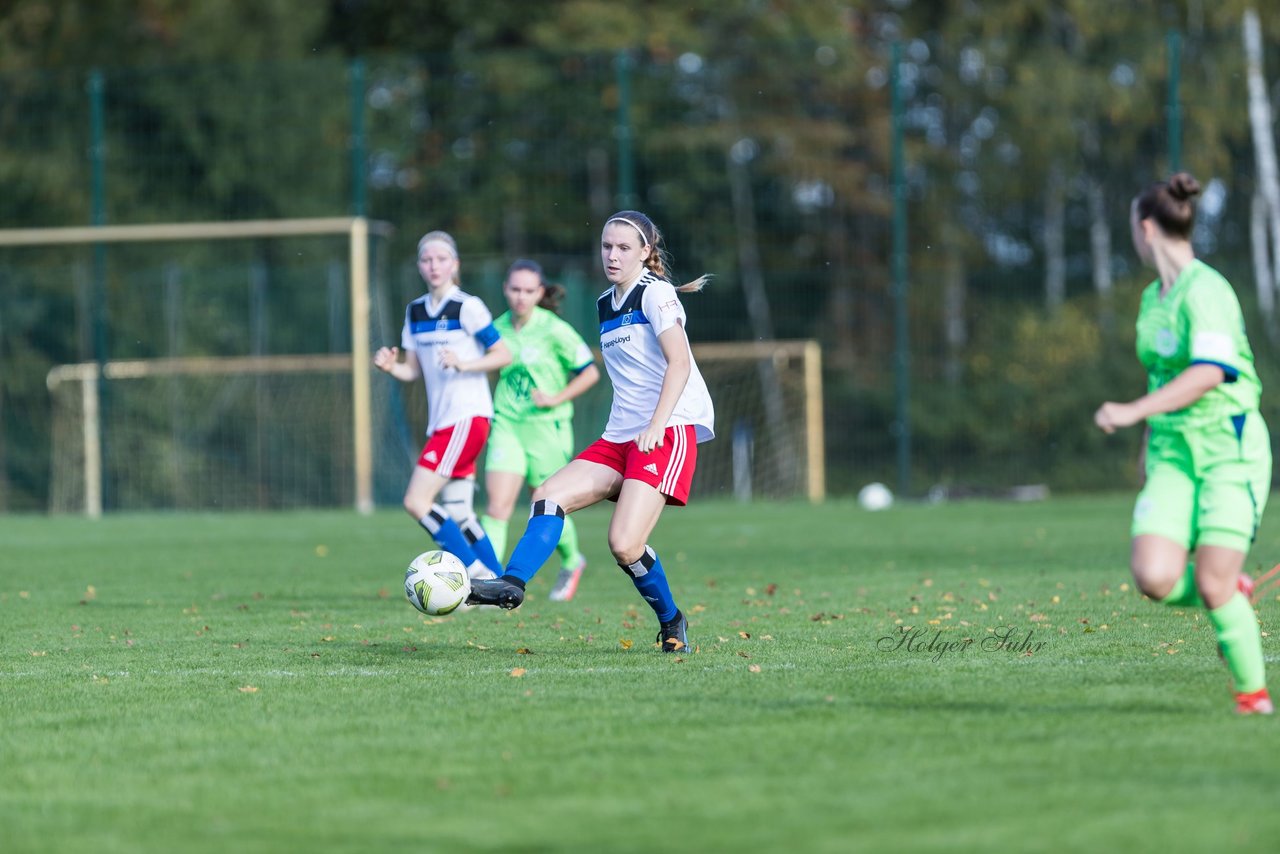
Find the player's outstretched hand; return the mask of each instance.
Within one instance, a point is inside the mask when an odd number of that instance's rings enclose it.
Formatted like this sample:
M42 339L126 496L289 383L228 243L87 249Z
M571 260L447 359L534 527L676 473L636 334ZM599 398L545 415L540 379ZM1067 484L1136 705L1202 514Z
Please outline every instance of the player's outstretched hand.
M1136 410L1131 404L1107 401L1095 412L1094 423L1104 432L1110 434L1119 429L1131 426L1140 419Z
M373 360L374 366L385 372L391 372L398 361L399 355L399 348L393 347L381 347L375 352Z
M665 437L665 429L656 427L649 427L636 437L634 441L640 451L646 454L663 445Z

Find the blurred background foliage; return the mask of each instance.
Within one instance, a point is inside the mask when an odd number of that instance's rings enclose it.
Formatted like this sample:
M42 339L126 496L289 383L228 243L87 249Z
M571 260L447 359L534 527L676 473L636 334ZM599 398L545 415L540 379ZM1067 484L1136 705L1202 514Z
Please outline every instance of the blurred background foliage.
M423 290L411 263L417 236L435 227L452 231L462 247L465 283L500 311L499 276L513 257L535 257L572 289L566 315L584 329L599 289L594 237L608 213L630 205L649 212L664 230L680 276L716 273L715 285L689 303L694 341L813 337L823 345L829 489L842 493L879 479L921 496L937 485L958 492L1040 482L1068 491L1132 486L1138 433L1103 438L1090 424L1098 402L1138 395L1145 383L1132 351L1137 292L1153 275L1139 268L1128 241L1128 202L1137 190L1181 165L1206 184L1196 249L1234 282L1244 305L1264 384L1276 388L1276 342L1268 339L1250 256L1251 204L1258 192L1247 106L1240 22L1249 2L1033 2L666 0L627 4L589 0L252 0L0 0L0 228L361 215L390 222L397 232L378 246L382 332L394 338L401 306ZM332 260L346 248L264 241L242 246L111 249L104 293L95 293L90 248L0 251L0 509L43 509L48 501L49 409L44 375L56 363L166 355L341 352L346 342ZM891 49L899 44L908 229L908 358L897 358L894 322ZM897 481L896 371L909 371L911 470ZM748 315L742 282L756 272L764 281L769 323ZM1263 19L1266 68L1280 80L1280 18ZM177 275L193 287L176 302L159 297ZM1264 394L1264 412L1278 425L1276 394ZM105 340L94 339L98 312L106 312Z

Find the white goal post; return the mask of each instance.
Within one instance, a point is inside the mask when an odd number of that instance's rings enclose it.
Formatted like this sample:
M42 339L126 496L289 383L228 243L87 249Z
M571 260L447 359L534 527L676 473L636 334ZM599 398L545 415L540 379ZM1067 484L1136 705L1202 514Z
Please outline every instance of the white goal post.
M198 241L276 237L348 235L351 355L333 356L351 367L354 506L361 513L371 513L374 506L370 377L368 367L370 298L369 267L371 234L388 235L394 230L388 223L357 217L317 218L22 229L0 229L0 248L179 241ZM220 372L225 369L254 371L269 362L273 371L289 371L293 357L234 357L226 358L149 360L145 368L138 362L127 361L64 366L52 370L47 380L51 390L64 380L81 380L85 422L84 449L85 458L84 511L90 518L102 515L102 469L99 414L96 382L102 369L101 379L136 377L139 371L185 373ZM314 365L316 356L296 357Z

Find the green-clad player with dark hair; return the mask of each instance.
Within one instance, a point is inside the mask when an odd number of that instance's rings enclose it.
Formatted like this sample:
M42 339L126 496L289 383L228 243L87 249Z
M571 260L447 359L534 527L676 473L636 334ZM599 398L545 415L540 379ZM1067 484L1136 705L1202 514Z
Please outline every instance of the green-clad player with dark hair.
M555 313L564 289L546 283L541 266L532 260L517 260L509 268L503 290L510 308L493 323L513 353L513 363L502 369L494 394L494 420L486 457L487 512L481 522L500 559L504 553L510 516L523 485L538 486L573 458L572 401L597 382L600 375L591 352L581 335ZM574 596L586 562L580 550L576 529L567 518L557 549L562 566L549 598L566 602Z
M1274 708L1266 687L1260 627L1246 593L1253 583L1241 573L1270 491L1272 459L1268 429L1259 412L1260 386L1237 297L1225 278L1195 257L1190 240L1200 185L1185 171L1148 188L1134 200L1131 211L1132 236L1137 254L1160 275L1144 290L1137 325L1137 352L1148 373L1148 394L1127 403L1105 402L1095 413L1095 424L1107 433L1147 420L1148 435L1144 450L1145 483L1133 510L1131 568L1138 587L1153 600L1179 607L1203 605L1215 631L1220 652L1229 669L1238 714L1271 714Z

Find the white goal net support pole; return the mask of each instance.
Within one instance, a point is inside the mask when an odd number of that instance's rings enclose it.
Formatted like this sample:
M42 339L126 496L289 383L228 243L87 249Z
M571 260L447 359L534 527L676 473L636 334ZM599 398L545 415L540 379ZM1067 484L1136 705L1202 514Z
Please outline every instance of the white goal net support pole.
M360 217L318 218L0 230L0 247L25 247L179 241L198 241L276 237L347 235L350 291L351 356L338 356L351 365L354 507L366 515L374 509L371 399L368 357L370 351L369 240L371 234L388 235L393 230L389 224ZM61 366L48 375L51 390L62 380L79 379L83 385L84 439L84 512L92 518L102 513L102 475L100 410L96 385L100 368L103 378L138 376L139 362ZM200 363L238 364L241 369L253 369L249 363L272 357L232 357L228 359L171 359L157 361L172 371L201 370ZM151 360L148 371L155 369L157 360ZM317 357L304 357L313 363Z

